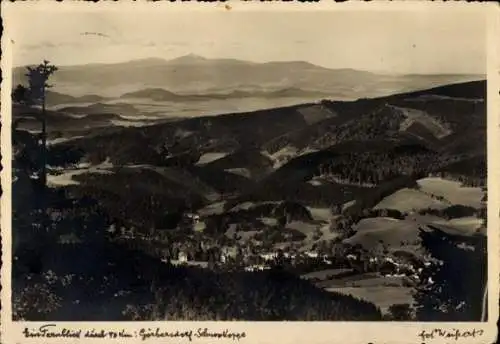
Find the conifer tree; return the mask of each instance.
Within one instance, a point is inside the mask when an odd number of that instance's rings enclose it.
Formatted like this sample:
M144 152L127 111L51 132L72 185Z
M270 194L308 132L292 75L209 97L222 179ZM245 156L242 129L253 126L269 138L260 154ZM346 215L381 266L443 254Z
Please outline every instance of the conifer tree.
M47 174L46 176L47 150L46 144L47 134L46 109L46 98L47 90L53 86L48 83L49 78L59 69L55 65L49 64L51 63L45 59L42 63L35 67L27 67L27 71L26 75L29 85L27 90L24 94L24 99L29 105L40 106L41 108L41 113L42 131L41 135L42 157L41 168L42 172L41 179L42 185L46 186ZM16 90L18 95L21 95L22 89Z
M486 236L479 234L467 237L450 235L436 228L430 230L420 230L420 236L422 240L422 245L435 261L424 270L421 276L421 283L417 286L415 294L416 308L416 316L419 321L479 321L482 316L482 304L487 282L487 267Z

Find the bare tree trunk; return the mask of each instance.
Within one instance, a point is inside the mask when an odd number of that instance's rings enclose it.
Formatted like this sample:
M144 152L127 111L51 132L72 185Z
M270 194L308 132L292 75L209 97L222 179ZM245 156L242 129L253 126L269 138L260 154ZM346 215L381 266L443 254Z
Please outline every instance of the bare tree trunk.
M48 205L47 175L47 167L46 169L47 161L47 148L46 141L47 137L46 128L46 120L45 97L45 87L43 87L42 96L42 119L41 117L42 125L42 143L41 152L42 158L41 165L41 176L42 194L40 195L41 199L42 219L42 227L45 231L49 231L49 222L47 205Z
M45 98L45 86L43 89L42 98L43 96L42 103L42 185L43 185L45 189L47 185L47 172L46 168L47 160L47 150L46 141L47 137L46 126L46 119Z

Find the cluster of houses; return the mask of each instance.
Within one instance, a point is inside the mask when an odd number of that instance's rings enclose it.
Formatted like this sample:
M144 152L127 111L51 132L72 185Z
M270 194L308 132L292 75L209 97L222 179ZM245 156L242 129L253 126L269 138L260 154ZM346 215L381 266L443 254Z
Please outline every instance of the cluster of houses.
M277 251L263 252L243 257L242 262L244 263L246 271L267 270L280 259L291 261L298 259L310 259L319 260L326 265L333 265L334 263L331 256L326 255L322 255L312 249L304 252L285 252ZM416 268L410 263L397 260L391 257L385 257L381 258L375 257L371 257L366 260L354 254L347 254L345 258L353 266L364 265L363 269L376 270L375 266L384 267L380 272L385 276L402 276L413 277L417 278L418 273L423 269ZM185 251L180 250L176 259L169 261L173 264L179 265L208 266L208 262L198 261L191 258ZM237 248L228 246L221 248L218 264L222 265L230 263L234 261L239 253Z
M280 256L287 260L293 260L299 258L307 258L314 259L321 258L325 264L332 264L332 262L327 255L320 256L318 252L314 251L307 251L299 253L295 253L276 251L272 251L268 252L263 252L250 256L243 257L242 262L245 263L245 271L254 271L270 269L273 264L280 259ZM204 267L208 267L208 262L191 259L188 253L182 250L180 250L177 256L177 259L169 260L173 265L186 265ZM224 246L220 251L219 261L217 263L221 265L227 264L233 262L237 257L239 253L238 248L230 246ZM162 260L166 262L167 258Z
M352 254L347 254L346 259L354 266L361 264L373 271L379 271L382 276L387 277L406 277L415 282L419 282L419 276L424 267L416 267L408 262L397 260L391 257L372 257L365 261L361 262L359 256ZM260 258L254 259L243 259L244 264L243 269L246 271L262 271L270 269L277 260L281 257L289 260L300 258L320 259L325 265L333 265L331 258L326 255L320 255L315 251L307 251L299 253L279 252L273 251L271 252L263 252L256 255ZM209 266L208 262L190 260L188 255L181 250L176 260L171 260L170 263L177 265L195 266L205 268ZM236 250L227 248L221 250L220 259L217 265L222 266L231 262L236 256ZM379 267L380 269L374 268Z
M270 269L274 265L279 264L279 260L293 263L301 261L313 260L333 267L335 259L329 255L321 254L315 250L307 250L303 251L295 250L289 251L256 249L245 248L234 245L226 245L219 248L216 244L202 241L199 250L212 252L209 259L207 255L194 255L190 245L186 246L181 243L176 243L173 257L170 252L168 256L161 260L176 265L196 266L203 268L208 268L215 265L222 267L236 263L246 271L261 271ZM344 256L345 260L350 267L361 272L379 272L382 276L391 277L401 277L405 276L417 282L422 271L422 266L415 266L413 262L388 256L383 257L350 253ZM187 219L195 225L202 223L198 214L186 214ZM124 238L133 234L126 232L121 233Z
M256 252L255 250L250 251L234 246L224 246L216 250L217 254L211 258L211 265L208 260L201 260L197 259L180 243L175 256L165 257L162 261L177 265L195 266L203 268L208 268L213 265L222 266L229 265L237 261L242 266L245 271L261 271L269 269L281 259L283 259L289 262L309 260L321 261L322 264L334 266L333 258L328 255L322 254L315 250L297 251L285 251L277 250ZM362 257L357 254L350 253L345 256L346 261L351 267L360 271L360 272L377 271L382 275L388 277L401 277L405 276L415 281L418 281L422 268L411 263L403 259L399 259L388 256L384 257L374 256L368 256ZM202 243L203 248L209 248L206 243Z

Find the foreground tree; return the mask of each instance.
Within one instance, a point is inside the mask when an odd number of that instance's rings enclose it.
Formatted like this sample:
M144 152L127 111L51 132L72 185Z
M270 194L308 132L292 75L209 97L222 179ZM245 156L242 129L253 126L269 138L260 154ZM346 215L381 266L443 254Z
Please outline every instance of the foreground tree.
M18 84L14 90L12 92L12 101L17 104L26 104L29 100L28 92L29 92L28 88L20 84Z
M46 59L42 63L35 67L27 67L27 74L29 85L29 100L35 105L41 106L42 112L42 146L43 150L42 173L42 181L43 185L46 185L46 153L47 149L46 144L47 135L46 130L46 91L53 86L47 83L49 79L58 69L55 65L51 65Z
M486 296L487 274L487 267L486 236L479 233L471 236L454 236L446 233L436 228L432 230L421 230L420 235L424 249L435 259L423 272L421 276L421 283L417 286L415 294L416 308L416 316L419 321L478 321L485 318L483 303Z

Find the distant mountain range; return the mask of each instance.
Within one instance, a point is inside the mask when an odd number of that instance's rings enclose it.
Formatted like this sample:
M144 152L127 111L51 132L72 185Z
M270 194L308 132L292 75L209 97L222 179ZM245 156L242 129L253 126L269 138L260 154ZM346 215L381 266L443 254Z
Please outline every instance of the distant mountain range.
M308 90L300 93L317 92L330 96L327 98L348 99L367 98L423 89L446 84L483 79L485 76L467 75L385 75L350 69L329 69L306 62L300 61L259 63L230 59L209 59L194 55L187 55L171 60L167 60L156 58L144 59L112 64L93 64L70 66L61 66L51 81L55 86L54 91L77 96L88 94L97 94L104 97L118 97L125 93L140 91L149 92L153 89L161 89L180 94L218 94L223 93L236 96L241 96L232 92L259 92L266 93L287 90L285 94L299 90ZM24 68L18 67L13 70L14 84L25 83ZM163 92L161 97L176 97Z

